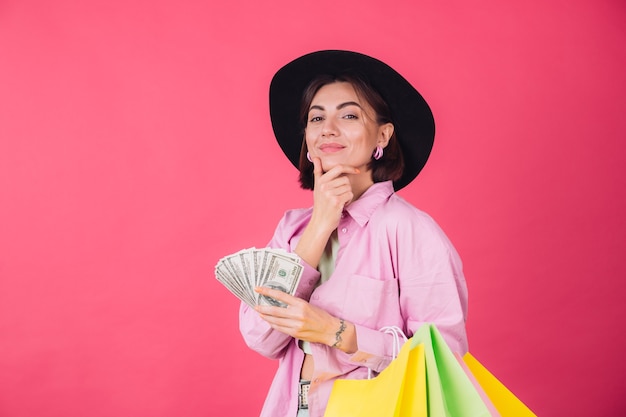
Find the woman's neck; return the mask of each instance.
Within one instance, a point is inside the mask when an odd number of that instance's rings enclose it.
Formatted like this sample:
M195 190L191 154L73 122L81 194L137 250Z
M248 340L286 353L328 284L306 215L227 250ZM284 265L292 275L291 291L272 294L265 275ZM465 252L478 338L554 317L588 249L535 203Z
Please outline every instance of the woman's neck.
M352 201L359 199L365 191L371 187L374 183L371 170L358 174L349 176L350 181L354 197L353 197Z

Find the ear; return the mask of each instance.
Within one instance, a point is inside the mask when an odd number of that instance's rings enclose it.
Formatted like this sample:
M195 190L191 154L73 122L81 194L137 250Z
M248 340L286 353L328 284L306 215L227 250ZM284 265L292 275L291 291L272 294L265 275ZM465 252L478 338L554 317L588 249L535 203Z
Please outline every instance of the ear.
M382 146L380 147L385 148L388 144L394 132L394 125L391 123L387 123L382 125L379 127L379 138L377 142L377 145Z

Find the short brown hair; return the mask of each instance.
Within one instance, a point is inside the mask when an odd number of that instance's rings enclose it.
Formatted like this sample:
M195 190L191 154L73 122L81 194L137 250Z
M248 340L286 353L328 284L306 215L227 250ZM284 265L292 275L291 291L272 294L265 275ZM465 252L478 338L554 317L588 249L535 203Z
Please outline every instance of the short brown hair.
M300 111L300 121L303 137L299 162L300 175L299 180L302 188L312 190L314 186L313 164L308 160L306 155L308 151L305 138L305 131L307 123L309 109L314 97L323 86L339 82L346 82L352 85L358 97L366 101L372 108L376 115L376 122L380 125L393 122L389 106L379 93L367 80L364 76L354 72L347 72L337 75L321 75L313 79L304 91ZM390 180L395 181L401 177L404 169L404 162L402 153L394 131L382 157L378 160L372 159L368 166L372 171L373 182L380 182Z

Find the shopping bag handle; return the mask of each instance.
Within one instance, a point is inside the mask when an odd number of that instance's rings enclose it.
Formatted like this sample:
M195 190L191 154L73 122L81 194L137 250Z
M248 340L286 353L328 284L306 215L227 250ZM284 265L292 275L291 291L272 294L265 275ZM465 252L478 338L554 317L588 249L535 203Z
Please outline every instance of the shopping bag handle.
M398 356L401 348L404 343L408 340L402 330L397 326L385 326L379 330L384 333L391 334L393 335L393 345L392 354L394 360ZM401 344L400 339L404 339Z
M387 334L392 334L393 336L392 358L395 360L398 355L403 344L407 342L408 339L401 329L397 326L385 326L378 330ZM368 379L372 379L372 372L371 368L368 368ZM401 343L400 339L404 340Z

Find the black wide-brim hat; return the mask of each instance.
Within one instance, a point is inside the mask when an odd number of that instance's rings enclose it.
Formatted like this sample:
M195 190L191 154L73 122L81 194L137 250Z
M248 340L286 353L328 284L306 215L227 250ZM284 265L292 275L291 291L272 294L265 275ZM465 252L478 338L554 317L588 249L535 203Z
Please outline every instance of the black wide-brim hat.
M336 50L325 50L307 54L292 61L281 68L274 76L270 85L270 115L273 129L280 147L294 166L298 168L301 149L304 136L300 120L300 109L303 92L314 78L321 75L338 75L348 72L354 72L363 76L375 88L390 107L396 136L403 154L405 167L401 178L394 182L394 187L397 191L410 183L419 173L426 163L433 145L435 129L433 116L430 108L422 96L408 81L392 68L381 61L366 55L350 51Z

